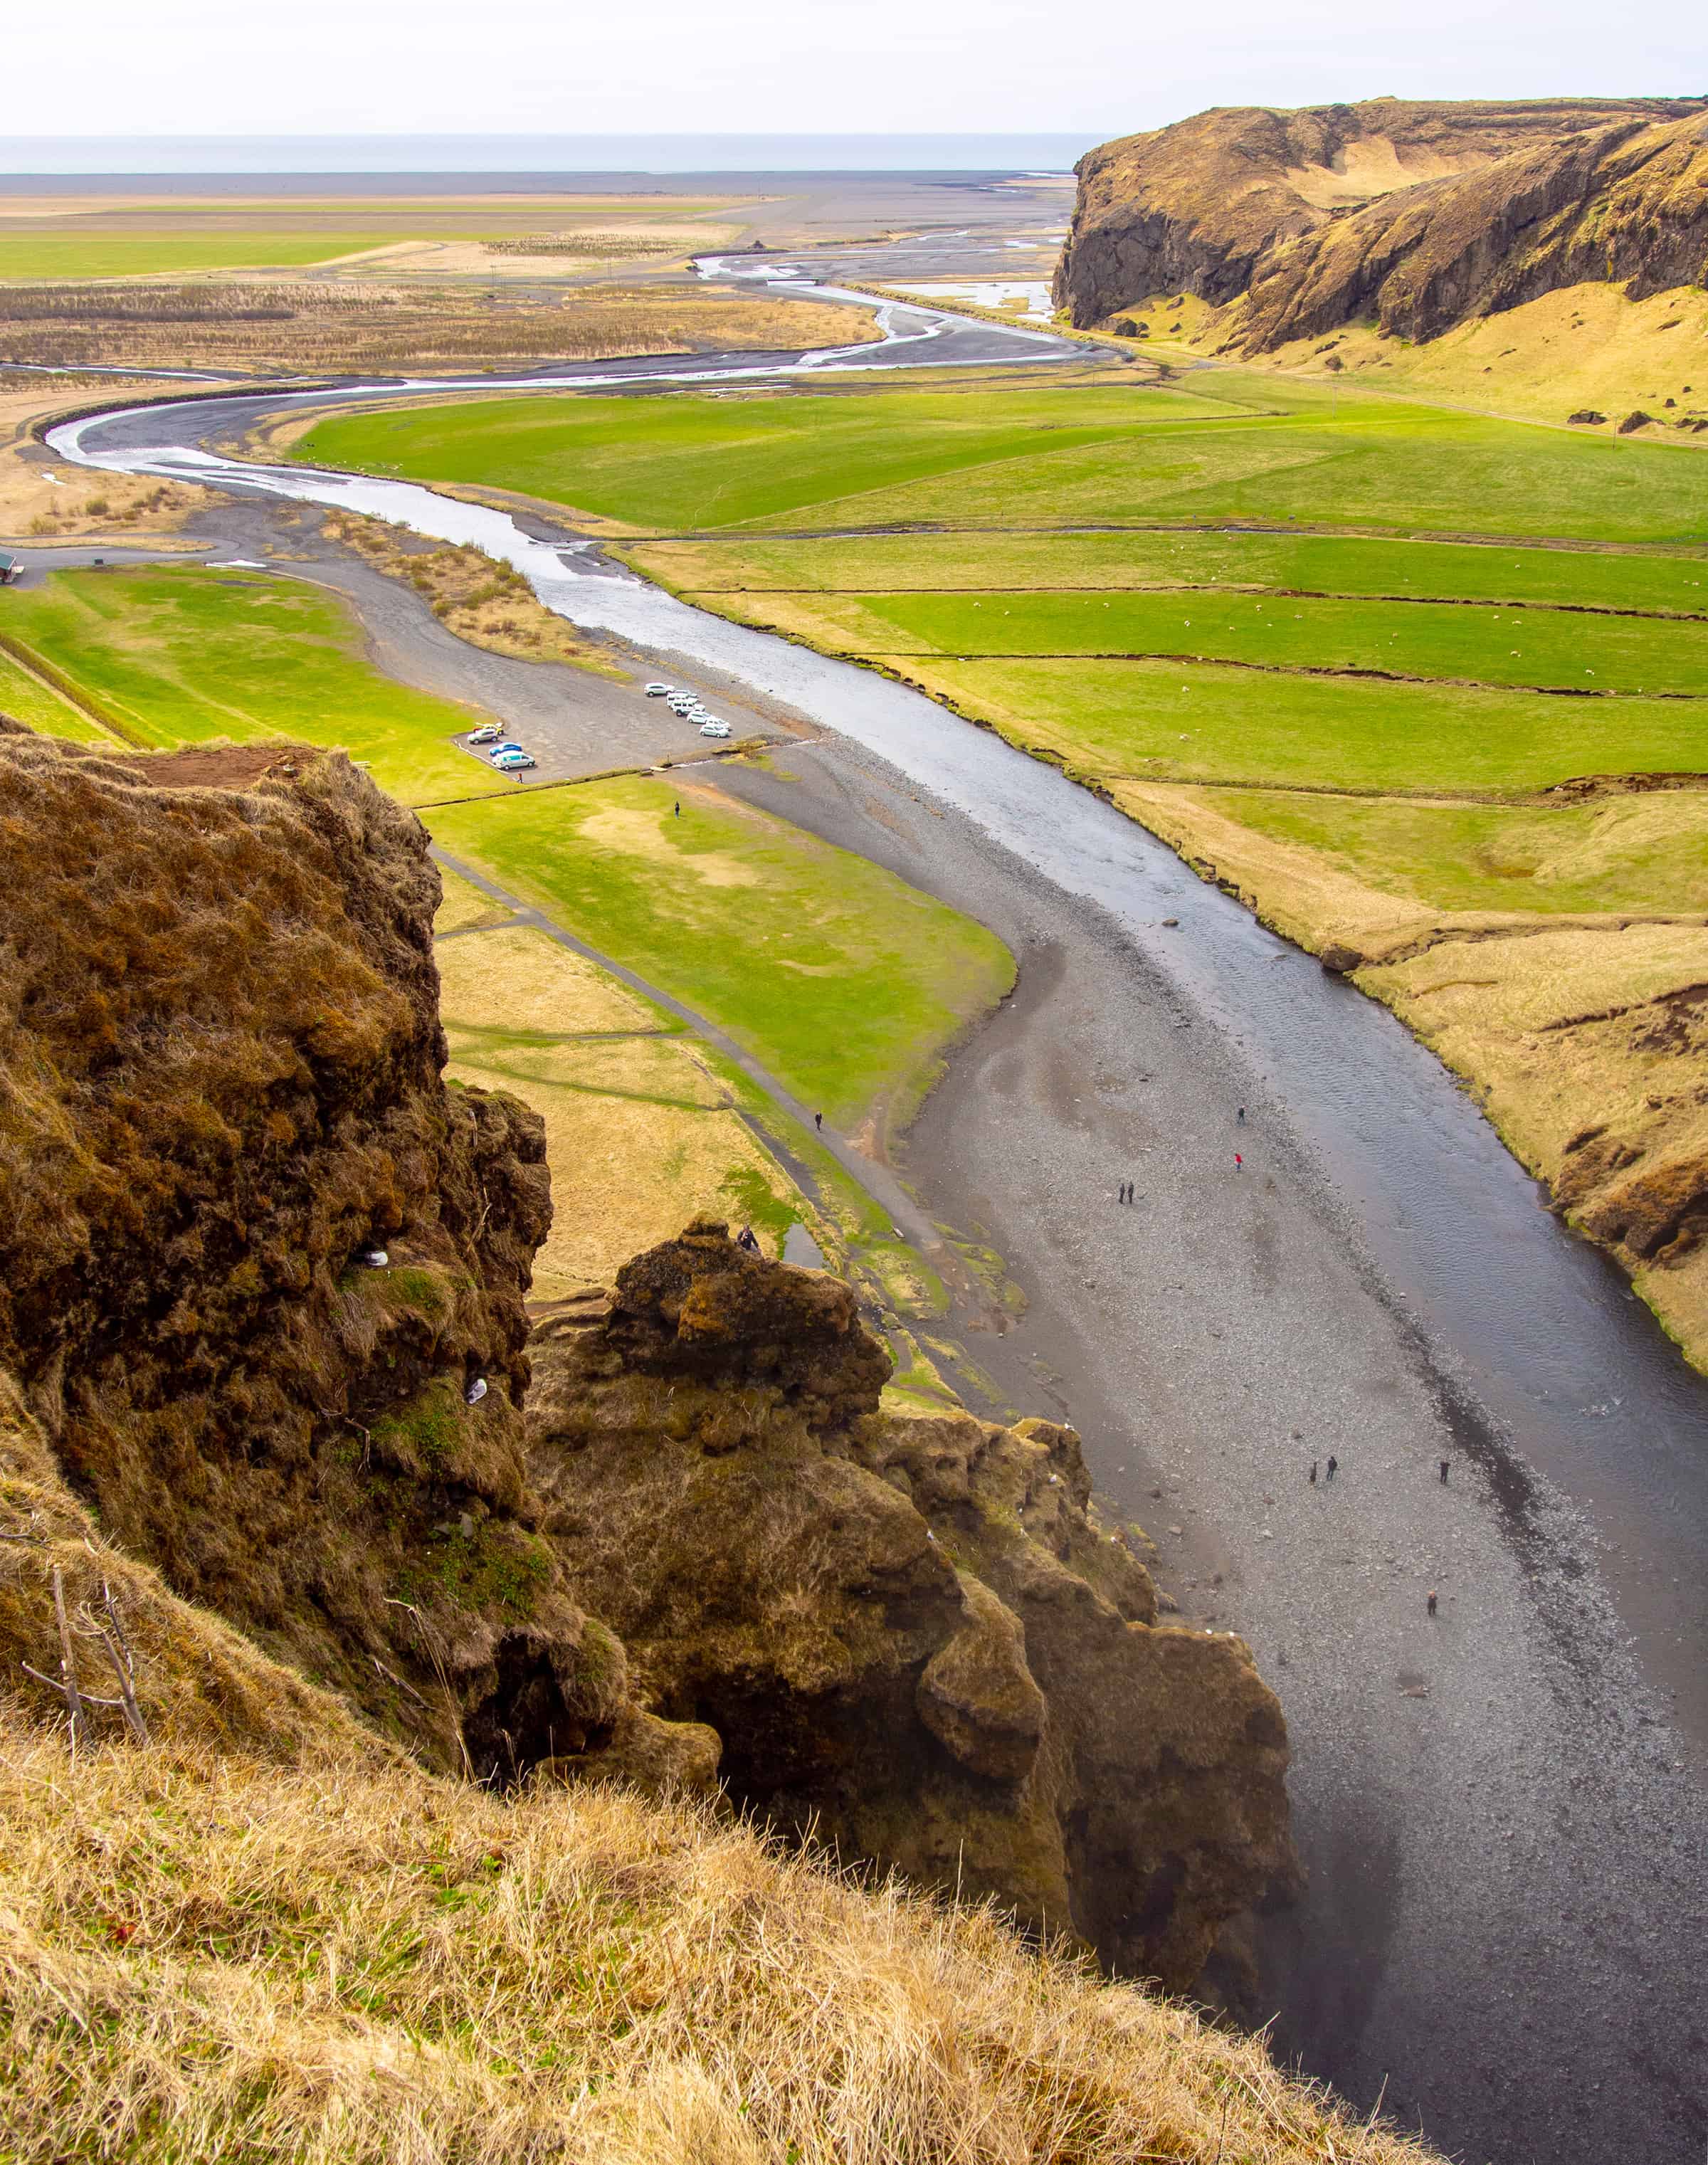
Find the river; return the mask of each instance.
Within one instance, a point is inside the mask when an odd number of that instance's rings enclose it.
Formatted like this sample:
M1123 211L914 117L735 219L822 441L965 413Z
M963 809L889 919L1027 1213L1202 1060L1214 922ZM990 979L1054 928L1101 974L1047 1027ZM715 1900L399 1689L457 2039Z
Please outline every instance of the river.
M1369 1789L1387 1798L1380 1836L1384 1970L1351 2013L1325 1986L1326 1969L1360 1962L1326 1896L1271 1948L1280 1990L1294 1972L1302 2007L1281 2033L1313 2066L1362 2096L1391 2073L1389 2100L1424 2118L1434 2138L1494 2158L1537 2157L1700 2160L1708 2115L1690 1996L1703 1941L1701 1766L1708 1762L1708 1382L1688 1367L1609 1263L1563 1229L1465 1093L1388 1013L1265 929L1143 830L1056 772L886 678L698 611L610 564L575 538L533 539L508 514L405 483L225 460L206 445L319 399L398 396L396 382L132 408L61 426L49 441L66 460L366 512L509 561L555 611L653 655L684 656L783 702L935 801L971 852L1064 913L1094 915L1105 950L1131 959L1137 998L1178 1009L1275 1129L1310 1241L1333 1242L1347 1272L1337 1294L1426 1385L1406 1418L1431 1467L1437 1442L1477 1468L1490 1578L1510 1572L1516 1622L1510 1660L1491 1624L1482 1652L1513 1698L1511 1747L1491 1767L1487 1742L1443 1725L1425 1777L1451 1825L1459 1787L1484 1793L1464 1842L1520 1839L1537 1859L1532 1881L1488 1882L1462 1857L1466 1942L1478 1905L1513 1905L1475 1936L1482 1963L1510 1961L1473 2026L1510 2039L1506 2080L1485 2069L1476 2107L1455 2111L1466 2025L1447 2011L1470 1988L1457 1971L1434 2003L1397 1975L1446 1960L1425 1911L1462 1906L1426 1875L1454 1871L1452 1844L1406 1833L1417 1761L1370 1765ZM793 356L597 366L517 380L515 388L586 387L1071 356L1058 340L896 308L884 346ZM1335 1760L1354 1720L1384 1753L1374 1711L1352 1716L1333 1691L1277 1678L1295 1736L1301 1846L1317 1877L1357 1869L1356 1763L1316 1783L1306 1757ZM1302 1314L1290 1343L1321 1327L1325 1376L1334 1362L1335 1314ZM1276 1597L1252 1593L1253 1620L1231 1615L1259 1648ZM1580 1883L1594 1957L1576 1952L1569 1892ZM1525 2074L1568 2089L1532 2111ZM1588 2039L1609 2022L1609 1996L1624 1996L1610 2049ZM1578 1859L1600 1826L1619 1857ZM1010 1263L1024 1273L1024 1229L1010 1235Z

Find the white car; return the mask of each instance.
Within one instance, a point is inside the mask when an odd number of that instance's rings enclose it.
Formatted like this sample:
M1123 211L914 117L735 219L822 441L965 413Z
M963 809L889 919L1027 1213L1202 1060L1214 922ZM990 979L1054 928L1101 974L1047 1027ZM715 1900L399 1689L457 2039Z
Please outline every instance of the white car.
M644 687L645 695L650 698L667 697L672 695L674 687L662 682L649 682Z
M704 737L726 739L731 735L730 727L728 723L714 718L708 718L701 726L699 732Z
M478 746L493 744L504 736L503 726L500 723L493 722L481 725L469 733L466 741L471 745Z
M514 746L494 756L492 763L494 767L504 772L517 772L535 767L537 762L534 756Z
M679 715L687 714L692 708L699 703L688 695L678 695L670 698L668 703L672 711Z

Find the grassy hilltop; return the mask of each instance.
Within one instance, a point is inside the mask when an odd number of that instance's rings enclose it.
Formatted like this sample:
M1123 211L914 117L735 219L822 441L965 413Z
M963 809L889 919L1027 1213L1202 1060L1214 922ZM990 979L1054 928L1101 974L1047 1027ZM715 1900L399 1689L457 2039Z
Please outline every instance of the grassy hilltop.
M1585 1230L1610 1246L1698 1358L1708 1351L1708 1135L1696 1097L1708 1059L1695 1003L1708 965L1708 493L1689 449L1576 435L1226 369L1158 390L1086 376L1033 390L961 387L637 399L507 400L329 418L299 447L325 462L522 490L619 537L640 568L704 606L896 673L1090 783L1293 935L1351 968L1481 1088L1493 1118Z

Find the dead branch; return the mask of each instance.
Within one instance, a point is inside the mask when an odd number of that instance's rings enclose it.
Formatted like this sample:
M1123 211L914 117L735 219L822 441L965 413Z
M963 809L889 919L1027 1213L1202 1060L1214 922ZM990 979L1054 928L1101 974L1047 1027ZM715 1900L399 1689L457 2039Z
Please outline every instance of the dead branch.
M71 1744L74 1751L86 1719L76 1682L74 1651L65 1600L62 1567L56 1564L52 1569L52 1588L61 1651L62 1688L66 1704Z
M150 1741L148 1728L137 1701L134 1687L134 1662L109 1583L103 1579L103 1593L104 1609L112 1628L110 1632L94 1619L91 1620L117 1676L126 1724L137 1742L146 1745Z
M66 1688L59 1679L48 1676L29 1663L21 1662L20 1666L25 1672L55 1691L63 1694ZM95 1707L117 1709L122 1706L120 1699L96 1697L87 1694L79 1694L79 1704L82 1707Z

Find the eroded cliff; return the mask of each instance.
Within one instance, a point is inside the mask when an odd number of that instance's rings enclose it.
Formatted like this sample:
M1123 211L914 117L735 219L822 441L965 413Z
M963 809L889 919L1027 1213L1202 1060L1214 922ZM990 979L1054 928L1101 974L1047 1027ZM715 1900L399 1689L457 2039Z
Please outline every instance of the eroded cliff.
M430 929L439 886L421 827L338 755L280 751L117 761L18 733L0 735L0 885L8 899L0 978L0 1359L63 1477L113 1542L439 1766L509 1772L519 1705L545 1715L565 1749L608 1743L626 1716L621 1648L583 1613L530 1516L519 1404L527 1379L525 1291L551 1209L538 1119L508 1098L445 1089Z
M529 1344L528 1272L551 1212L537 1120L507 1097L445 1088L430 935L439 885L421 829L340 756L284 748L129 760L0 733L0 874L12 903L0 961L0 1489L8 1516L0 1641L36 1668L51 1706L56 1568L85 1648L98 1646L108 1584L190 1733L299 1755L319 1686L432 1767L503 1788L534 1773L710 1792L720 1756L730 1798L776 1826L931 1884L992 1896L1033 1925L1076 1933L1117 1967L1189 1986L1222 1925L1290 1871L1281 1712L1237 1640L1158 1625L1154 1590L1125 1532L1098 1524L1077 1439L1066 1428L894 1415L880 1404L889 1363L841 1281L753 1258L705 1223L630 1262L609 1297L562 1309ZM306 1679L268 1735L237 1633Z
M1110 1964L1183 1989L1196 1978L1221 1925L1288 1873L1285 1732L1278 1706L1237 1639L1158 1625L1155 1589L1120 1530L1099 1525L1073 1431L1038 1420L1008 1430L962 1414L916 1417L880 1407L888 1357L861 1322L846 1285L745 1254L718 1225L703 1221L626 1267L609 1298L571 1304L538 1335L529 1414L531 1478L548 1504L542 1522L585 1601L624 1637L635 1681L659 1715L712 1725L725 1741L724 1778L735 1800L771 1820L937 1885L993 1896L1035 1925L1078 1933Z
M1252 354L1367 319L1406 338L1429 339L1468 317L1494 313L1584 281L1623 282L1634 298L1700 280L1708 249L1708 107L1700 98L1433 104L1386 99L1289 112L1231 108L1103 146L1081 162L1075 216L1057 277L1056 298L1078 325L1090 325L1154 295L1188 292L1220 308L1247 297L1226 340Z

